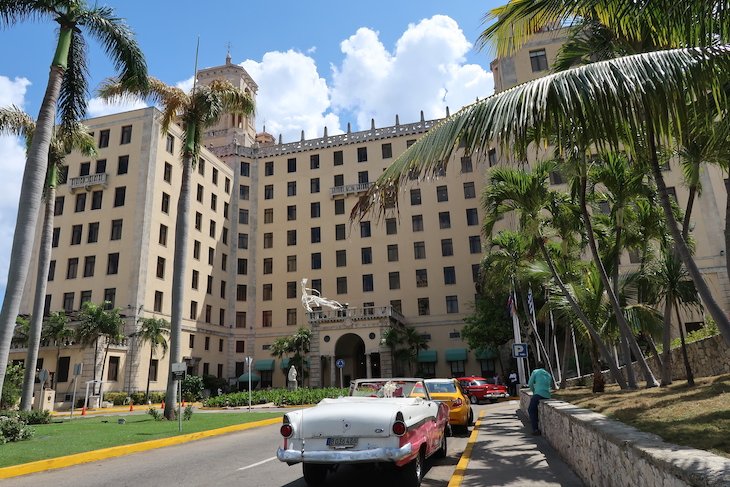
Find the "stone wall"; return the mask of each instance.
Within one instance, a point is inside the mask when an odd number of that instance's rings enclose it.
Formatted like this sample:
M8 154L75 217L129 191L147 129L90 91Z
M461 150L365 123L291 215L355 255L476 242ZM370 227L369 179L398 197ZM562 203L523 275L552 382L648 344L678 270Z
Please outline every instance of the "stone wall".
M687 349L690 366L695 377L715 376L730 373L730 348L725 344L721 335L718 335L687 344ZM686 379L685 368L681 348L675 348L670 351L672 367L672 377L676 380ZM592 374L567 380L568 388L582 383L589 386L592 382ZM654 357L646 357L649 364L658 381L661 376L661 371L657 362ZM639 384L643 379L643 374L635 361L632 365ZM603 374L606 383L614 383L609 370L605 370ZM625 367L621 367L622 372Z
M598 413L556 400L545 400L540 403L539 414L542 434L587 486L606 487L644 486L649 487L730 487L730 459L692 448L667 443L654 434L645 433ZM520 394L520 407L526 416L531 394L524 389Z

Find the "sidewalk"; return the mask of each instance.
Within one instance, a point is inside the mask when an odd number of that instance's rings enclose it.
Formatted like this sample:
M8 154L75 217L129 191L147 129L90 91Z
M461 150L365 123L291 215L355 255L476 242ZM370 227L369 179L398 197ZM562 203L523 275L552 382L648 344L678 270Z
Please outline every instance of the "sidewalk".
M515 400L501 403L485 412L480 421L478 430L472 433L477 435L466 469L460 482L455 477L448 487L515 486L562 486L577 487L585 485L581 481L562 460L542 436L532 436L526 423L528 419L519 411L519 401Z

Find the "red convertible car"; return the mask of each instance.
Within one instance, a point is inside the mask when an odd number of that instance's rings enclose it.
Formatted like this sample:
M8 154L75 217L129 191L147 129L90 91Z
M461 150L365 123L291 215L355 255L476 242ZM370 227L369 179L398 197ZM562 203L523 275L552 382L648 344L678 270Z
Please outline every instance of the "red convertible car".
M471 403L476 404L483 400L487 400L492 403L497 402L499 398L508 398L509 394L506 386L492 383L483 377L472 376L468 377L461 377L457 379L468 396Z
M280 431L284 443L277 451L277 459L290 465L302 463L305 482L310 486L322 485L328 473L342 464L365 463L394 464L399 477L397 485L405 487L418 487L421 482L425 461L429 456L442 457L446 456L449 409L446 404L432 400L422 378L394 378L390 379L359 379L352 383L349 396L323 400L315 407L286 412Z

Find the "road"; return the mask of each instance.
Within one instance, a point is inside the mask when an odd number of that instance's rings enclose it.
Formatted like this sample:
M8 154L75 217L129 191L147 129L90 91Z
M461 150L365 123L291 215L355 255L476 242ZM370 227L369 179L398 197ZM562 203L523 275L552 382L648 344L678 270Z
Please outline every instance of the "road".
M116 487L150 485L155 487L178 486L190 487L210 485L223 486L268 487L306 487L300 465L289 466L278 461L275 457L276 448L281 444L278 425L272 425L173 446L106 460L4 480L0 480L0 487L37 487L43 485L58 487L94 487L112 485ZM468 434L458 434L449 438L447 458L430 461L422 485L426 487L446 487L467 442ZM393 477L389 471L377 471L365 466L347 466L328 476L328 485L355 487L387 486L393 484ZM475 406L475 417L481 409L489 406Z

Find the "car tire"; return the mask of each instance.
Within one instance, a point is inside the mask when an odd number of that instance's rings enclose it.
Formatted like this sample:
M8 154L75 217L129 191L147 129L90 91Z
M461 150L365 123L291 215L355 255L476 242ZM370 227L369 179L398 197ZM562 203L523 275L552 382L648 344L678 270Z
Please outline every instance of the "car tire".
M400 480L399 485L403 487L420 487L422 479L424 462L423 453L419 451L418 455L410 462L402 467L400 470Z
M439 449L435 452L434 457L437 458L445 458L447 455L447 435L448 425L444 430L442 440Z
M318 487L323 485L325 481L329 467L328 465L324 464L303 463L303 476L308 486L313 487Z
M472 404L478 404L479 402L476 396L472 395L468 397L470 398L469 399L471 403Z
M473 409L471 408L469 408L469 410L467 422L467 426L473 426L474 424L474 416Z

